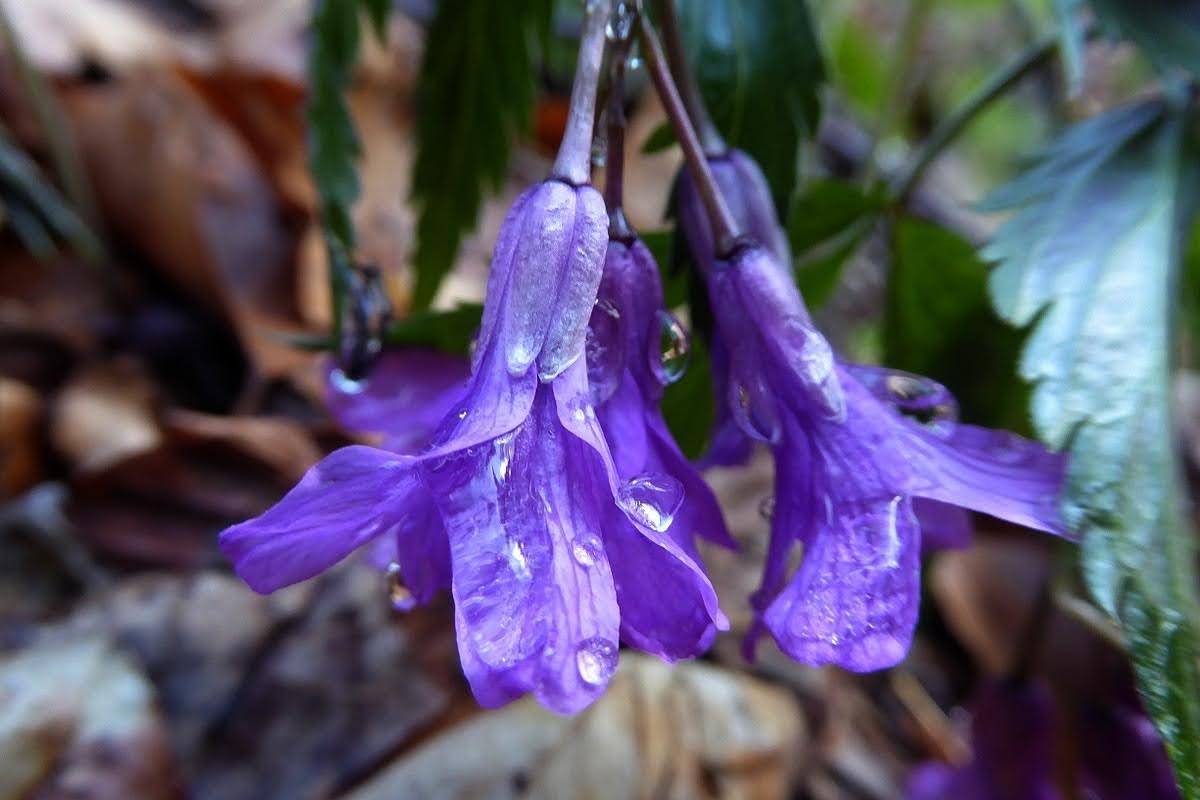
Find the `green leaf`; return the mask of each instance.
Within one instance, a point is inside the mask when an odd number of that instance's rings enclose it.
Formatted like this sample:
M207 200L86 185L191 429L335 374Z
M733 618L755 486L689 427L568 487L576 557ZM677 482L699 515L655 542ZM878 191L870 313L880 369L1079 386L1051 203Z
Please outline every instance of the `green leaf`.
M1021 359L1021 375L1035 383L1032 406L1035 427L1052 447L1070 446L1070 460L1063 508L1069 525L1083 534L1084 577L1097 602L1122 625L1146 708L1163 736L1185 798L1200 799L1200 673L1194 536L1184 512L1185 495L1170 413L1173 305L1177 296L1184 222L1191 214L1190 196L1200 170L1185 137L1185 113L1159 98L1113 110L1070 128L1030 171L991 196L990 205L1018 209L983 253L999 265L990 278L993 301L1001 315L1019 326L1038 320Z
M870 233L886 200L882 190L864 190L859 186L843 181L826 179L812 182L792 201L788 217L787 231L790 245L795 257L794 267L797 282L807 302L815 308L823 305L836 287L844 266Z
M77 254L91 258L100 252L99 242L87 226L43 175L35 162L14 143L4 129L0 127L0 203L3 219L33 256L41 258L48 257L56 252L55 237L68 241Z
M934 223L908 217L897 220L892 227L892 252L883 325L884 364L931 377L949 387L957 398L966 421L1017 430L1027 429L1028 388L1014 377L1022 340L1020 333L1002 322L991 310L987 290L988 270L969 241Z
M667 121L660 124L652 131L643 144L641 150L642 154L654 154L663 151L676 144L677 141L671 123Z
M699 458L707 448L715 414L712 381L707 349L701 336L692 335L691 340L691 354L688 368L681 379L666 388L661 408L672 434L683 452L690 459Z
M429 29L417 91L418 117L412 196L420 210L417 229L415 305L426 308L452 266L463 235L475 226L485 189L498 190L505 176L514 138L528 127L537 92L536 67L537 42L545 36L553 5L552 0L525 0L521 2L476 2L472 0L443 0Z
M802 0L690 0L681 4L681 24L690 59L711 117L729 144L747 151L763 168L781 217L785 214L796 178L799 147L804 137L816 131L819 114L819 88L824 79L824 67L806 2Z
M1175 0L1140 0L1136 3L1129 0L1089 0L1099 21L1108 32L1124 37L1135 43L1155 65L1161 69L1180 67L1191 72L1193 76L1200 76L1200 4Z

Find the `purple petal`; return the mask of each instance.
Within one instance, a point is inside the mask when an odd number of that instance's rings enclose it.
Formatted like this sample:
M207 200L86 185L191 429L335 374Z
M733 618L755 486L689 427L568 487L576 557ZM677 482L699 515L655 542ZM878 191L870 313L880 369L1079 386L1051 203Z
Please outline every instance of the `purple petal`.
M832 663L853 671L867 671L894 666L906 655L916 621L919 602L919 530L908 500L902 496L868 502L856 501L844 496L834 496L796 575L766 610L763 620L785 653L801 662L816 666Z
M963 508L923 497L916 497L913 501L913 508L921 528L922 548L923 555L938 550L967 548L971 542L972 524L969 512Z
M716 331L710 347L710 362L714 397L718 398L715 410L715 418L708 448L698 464L701 469L717 466L740 466L748 461L753 452L754 441L743 432L734 419L729 404L723 401L729 394L730 377L729 354L718 330Z
M508 435L432 464L424 475L438 497L450 544L460 656L475 695L484 706L497 706L530 691L547 707L567 714L583 708L602 692L616 666L619 618L612 578L600 539L612 495L596 458L560 426L549 386L538 390L529 421Z
M913 425L907 426L915 434L910 437L914 457L920 459L931 486L917 491L921 496L975 510L1024 526L1062 535L1067 533L1058 507L1064 477L1065 459L1036 443L1007 432L958 424L947 439Z
M419 485L412 472L413 460L382 450L359 445L337 450L309 469L299 483L282 500L258 517L224 530L218 541L221 553L233 563L236 573L254 590L263 594L311 577L329 568L361 546L388 530L399 518Z
M438 424L447 414L458 409L464 396L470 374L469 363L465 358L421 349L392 349L383 354L366 381L348 383L331 361L326 366L326 403L330 411L343 427L356 432L386 434L383 448L399 452L415 452L427 444Z
M555 381L554 388L561 424L593 450L609 476L613 512L604 534L604 542L614 574L621 611L622 633L631 644L669 660L697 655L711 644L713 629L726 630L729 622L720 610L716 593L700 565L688 527L693 525L691 514L715 508L715 500L705 486L712 507L706 506L704 496L686 497L667 531L661 532L635 522L615 508L620 477L604 435L589 402L585 367L575 363ZM662 472L673 477L681 475L657 460L658 451L652 447L644 451L645 462L626 464L638 474Z
M433 437L433 445L425 455L446 455L478 445L511 432L524 422L529 416L538 386L537 377L531 372L515 377L508 372L503 354L498 346L493 345L480 360L468 385L457 411L452 410L442 421Z

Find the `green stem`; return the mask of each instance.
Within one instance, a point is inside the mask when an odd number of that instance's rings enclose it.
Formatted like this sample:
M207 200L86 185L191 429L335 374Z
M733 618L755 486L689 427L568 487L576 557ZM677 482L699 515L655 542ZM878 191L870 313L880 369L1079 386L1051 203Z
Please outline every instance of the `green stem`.
M933 0L910 0L897 41L897 55L891 70L893 78L887 98L878 120L873 140L865 162L865 169L862 179L863 185L869 187L879 174L878 153L881 143L894 129L909 96L918 53L931 6Z
M950 143L994 101L1005 94L1025 77L1039 68L1056 53L1059 40L1058 32L1052 32L1036 40L994 73L982 84L954 111L940 122L914 155L893 185L891 194L895 203L902 203L906 200L930 166Z

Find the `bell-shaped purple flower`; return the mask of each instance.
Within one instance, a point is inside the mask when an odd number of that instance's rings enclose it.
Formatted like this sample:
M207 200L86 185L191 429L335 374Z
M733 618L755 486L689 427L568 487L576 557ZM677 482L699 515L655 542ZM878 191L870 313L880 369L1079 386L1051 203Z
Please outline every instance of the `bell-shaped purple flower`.
M353 427L381 430L389 436L384 449L356 446L337 451L318 464L276 507L221 534L220 547L249 586L263 593L318 574L366 543L402 586L401 603L424 602L446 587L454 594L460 658L478 701L494 707L529 691L554 711L575 712L599 696L615 669L619 638L669 659L696 655L726 623L690 540L693 532L718 537L724 532L708 517L716 506L678 453L650 435L654 416L641 405L623 405L633 391L648 403L651 396L636 360L621 360L619 387L608 397L599 397L589 385L585 347L645 348L649 333L628 301L644 288L627 283L623 273L606 283L607 302L622 315L620 341L590 327L605 262L608 217L598 192L552 180L528 190L514 204L498 238L470 380L457 395L455 369L439 362L426 387L389 402L368 386L357 395L343 391L334 411ZM457 397L425 448L408 450L427 422L411 414L413 399L441 406ZM623 442L613 459L600 420L608 418L614 438L638 430L626 420L638 412L642 439ZM370 379L387 388L393 381L386 371Z
M717 631L728 628L711 585L702 570L695 536L733 547L715 496L675 443L659 409L666 383L675 378L676 360L684 355L688 344L681 325L663 306L660 277L651 253L639 239L629 243L613 240L608 246L603 277L589 330L588 359L589 381L600 424L607 438L619 476L623 479L622 498L627 504L639 495L683 491L683 500L669 520L646 519L647 526L664 530L655 537L645 535L615 513L606 542L617 582L623 640L668 660L697 655L707 649Z
M744 155L735 153L713 161L714 174L739 225L768 241L766 248L750 235L728 259L717 259L707 217L690 175L680 178L679 220L705 277L714 313L713 375L720 411L707 462L732 464L744 458L755 439L771 446L775 460L775 503L763 585L751 600L760 618L747 639L748 653L762 632L770 632L787 655L813 665L833 663L858 672L892 666L906 655L918 615L922 520L941 543L960 543L967 528L963 508L976 510L1038 529L1062 532L1057 506L1063 471L1062 459L1014 435L957 424L954 400L941 386L916 376L837 362L826 339L816 329L792 279L786 249L761 172ZM803 561L794 575L787 575L788 556L797 542L803 546Z

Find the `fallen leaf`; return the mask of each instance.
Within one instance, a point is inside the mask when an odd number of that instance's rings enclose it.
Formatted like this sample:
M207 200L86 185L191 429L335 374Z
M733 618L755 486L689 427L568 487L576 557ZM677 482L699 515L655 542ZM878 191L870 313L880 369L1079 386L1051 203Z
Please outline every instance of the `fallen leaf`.
M606 693L593 705L575 717L556 716L527 697L499 711L474 718L425 743L349 794L344 800L389 800L393 798L563 798L775 798L788 796L808 752L807 726L796 702L788 692L755 679L696 662L668 665L639 653L623 652L619 669Z
M0 798L16 800L23 797L164 800L184 797L152 686L133 663L103 638L92 637L40 643L0 660L0 760Z
M41 444L40 440L41 398L33 388L22 382L5 377L0 373L0 497L13 496L34 485L40 477L42 469Z

